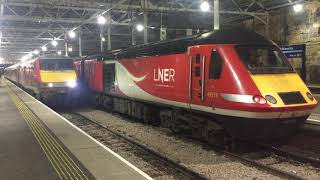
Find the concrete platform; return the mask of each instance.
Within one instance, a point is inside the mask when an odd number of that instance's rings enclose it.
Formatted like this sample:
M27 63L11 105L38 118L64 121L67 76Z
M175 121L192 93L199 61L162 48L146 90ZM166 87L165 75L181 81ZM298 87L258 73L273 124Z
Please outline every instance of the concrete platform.
M153 179L143 172L114 152L99 142L41 103L10 82L2 79L0 85L0 175L0 179L100 179L106 179L119 180L126 179L130 180Z

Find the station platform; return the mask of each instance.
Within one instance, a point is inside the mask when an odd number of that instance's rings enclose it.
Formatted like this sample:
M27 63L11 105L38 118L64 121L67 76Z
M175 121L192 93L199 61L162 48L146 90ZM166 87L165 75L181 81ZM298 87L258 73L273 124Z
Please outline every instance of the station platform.
M99 179L120 180L126 179L134 180L153 179L126 160L84 132L31 96L7 80L1 78L0 83L0 179L44 179L48 180L55 179Z

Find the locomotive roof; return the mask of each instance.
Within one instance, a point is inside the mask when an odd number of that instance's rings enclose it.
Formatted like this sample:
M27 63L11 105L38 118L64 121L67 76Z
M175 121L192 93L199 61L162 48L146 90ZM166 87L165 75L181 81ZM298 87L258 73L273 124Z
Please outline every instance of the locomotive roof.
M234 28L230 29L223 29L215 31L204 33L199 34L187 37L170 40L157 42L134 46L126 49L118 50L102 55L91 56L91 58L96 58L104 60L108 60L128 58L146 56L150 56L163 55L183 53L187 52L189 46L208 44L225 44L248 45L261 45L274 46L275 43L261 35L253 31L248 30L241 28Z

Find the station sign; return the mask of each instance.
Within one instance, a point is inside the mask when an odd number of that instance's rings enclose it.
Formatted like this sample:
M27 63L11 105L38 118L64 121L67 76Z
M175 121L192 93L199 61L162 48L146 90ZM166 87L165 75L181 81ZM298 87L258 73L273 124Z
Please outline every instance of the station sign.
M290 45L282 46L280 47L282 51L288 59L289 58L304 58L305 56L306 49L306 45L304 44L301 44L297 45Z

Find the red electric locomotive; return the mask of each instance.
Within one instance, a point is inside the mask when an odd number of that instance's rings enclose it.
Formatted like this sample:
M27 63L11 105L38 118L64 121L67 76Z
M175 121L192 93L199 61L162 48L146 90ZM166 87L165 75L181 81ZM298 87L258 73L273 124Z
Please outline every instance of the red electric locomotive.
M195 136L209 140L218 135L225 134L242 139L252 139L288 136L304 123L317 103L304 83L292 67L275 43L254 32L241 29L225 29L184 38L136 46L126 49L116 51L103 55L84 59L76 63L77 71L88 87L95 95L98 103L109 109L141 119L154 122L159 118L161 124L177 131L188 132Z
M18 85L22 87L31 94L45 102L54 103L59 101L63 101L59 104L68 103L72 101L78 95L77 82L77 78L76 73L73 66L73 61L70 57L51 55L46 55L15 64L5 69L5 77ZM66 101L67 98L70 101Z

